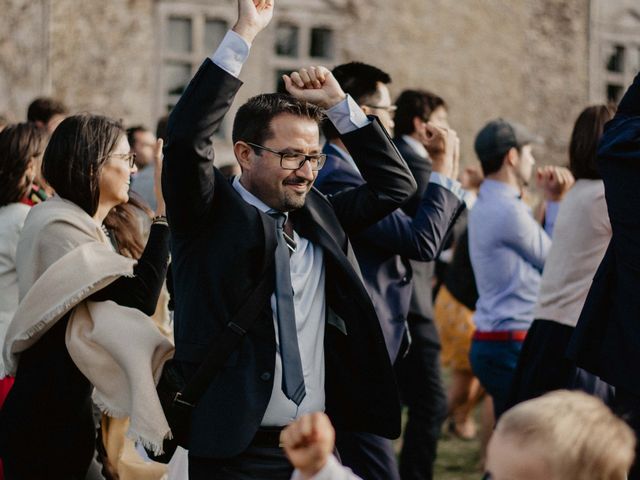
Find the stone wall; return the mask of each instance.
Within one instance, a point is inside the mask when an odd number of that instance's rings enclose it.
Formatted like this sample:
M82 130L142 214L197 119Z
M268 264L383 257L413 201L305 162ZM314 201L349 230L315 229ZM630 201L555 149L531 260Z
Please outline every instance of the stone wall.
M0 29L0 113L6 115L13 121L23 120L26 116L26 108L31 99L37 95L46 91L48 84L47 72L48 52L48 26L46 6L43 2L35 2L31 0L1 0Z
M475 161L472 146L475 133L487 120L501 115L521 121L546 139L546 144L536 150L540 163L565 163L566 147L573 121L588 99L588 50L589 0L408 0L393 2L386 0L280 0L278 15L293 15L301 11L311 17L325 15L338 30L338 61L359 60L376 64L393 74L392 94L396 96L403 88L427 88L443 96L451 107L451 123L461 134L464 162ZM87 110L123 118L127 123L140 122L154 126L158 102L156 95L158 23L156 0L84 0L3 0L3 13L0 17L0 85L7 94L0 96L0 109L22 119L28 102L37 94L52 94L67 102L74 111ZM249 96L271 88L274 69L272 59L274 32L272 26L257 42L241 78L247 82L236 102L236 106ZM232 0L217 2L233 15L236 9ZM206 3L199 0L182 0L180 3Z
M54 0L52 12L51 71L53 92L69 104L74 111L89 111L125 119L129 123L148 123L151 119L153 101L154 49L153 0L118 0L100 1Z
M561 163L566 161L566 147L574 119L587 101L588 46L587 42L588 0L544 0L528 1L490 0L476 1L440 0L393 2L378 0L361 13L361 20L351 32L344 47L348 58L359 59L386 67L393 77L393 93L397 94L404 88L426 88L442 96L449 103L451 122L461 136L464 162L475 161L473 142L475 134L488 119L502 116L520 121L542 136L547 144L535 150L540 163Z

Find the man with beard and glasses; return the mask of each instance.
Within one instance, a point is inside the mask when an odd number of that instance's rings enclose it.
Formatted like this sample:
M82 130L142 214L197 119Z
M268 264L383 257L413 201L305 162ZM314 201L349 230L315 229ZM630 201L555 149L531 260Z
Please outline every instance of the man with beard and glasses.
M239 108L233 124L234 153L242 174L229 182L214 166L213 137L241 84L237 77L255 36L272 20L274 0L238 0L239 19L210 59L206 59L174 109L169 120L163 172L163 184L172 236L173 279L175 291L175 363L189 380L217 339L239 334L242 338L192 409L189 443L189 474L191 479L288 479L294 470L280 444L281 429L306 413L325 411L335 425L344 430L367 431L393 439L400 434L400 407L393 373L376 313L363 282L348 236L362 231L399 207L416 191L415 181L377 118L368 118L324 67L312 67L283 77L289 94L263 94L252 98ZM327 198L312 186L325 161L318 139L321 108L333 122L368 183ZM241 330L234 321L240 308L248 325Z

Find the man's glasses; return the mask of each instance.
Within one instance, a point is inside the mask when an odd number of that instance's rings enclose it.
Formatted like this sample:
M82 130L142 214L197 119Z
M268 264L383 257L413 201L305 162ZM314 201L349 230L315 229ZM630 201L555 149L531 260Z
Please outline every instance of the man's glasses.
M370 105L366 104L363 106L365 106L372 109L377 109L386 111L389 113L395 113L397 110L397 106L395 105L384 106L376 105Z
M132 152L124 154L112 154L107 157L113 157L118 158L124 160L128 163L130 168L133 168L135 164L136 154Z
M308 161L313 171L318 171L323 167L326 161L326 154L308 154L289 152L284 152L276 151L264 146L248 142L245 142L254 149L259 149L264 150L279 156L280 158L280 167L286 170L297 170L301 168L307 160Z

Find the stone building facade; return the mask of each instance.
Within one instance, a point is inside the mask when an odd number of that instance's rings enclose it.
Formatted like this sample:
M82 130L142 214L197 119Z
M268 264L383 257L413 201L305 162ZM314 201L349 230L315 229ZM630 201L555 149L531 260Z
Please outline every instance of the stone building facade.
M256 41L241 78L246 82L234 107L253 94L278 89L278 73L311 64L333 65L355 59L381 66L393 76L392 94L397 95L403 88L426 88L439 94L449 103L451 122L461 136L464 162L474 161L472 145L475 132L489 119L502 116L523 122L546 140L536 151L540 163L565 163L568 139L575 117L587 103L616 100L640 68L640 6L636 0L406 0L397 3L384 0L278 0L275 20ZM234 0L0 0L0 111L17 121L23 119L30 99L43 94L59 97L74 111L89 111L121 118L128 124L141 123L150 126L175 103L186 81L215 46L237 14ZM218 136L222 161L230 160L230 118Z

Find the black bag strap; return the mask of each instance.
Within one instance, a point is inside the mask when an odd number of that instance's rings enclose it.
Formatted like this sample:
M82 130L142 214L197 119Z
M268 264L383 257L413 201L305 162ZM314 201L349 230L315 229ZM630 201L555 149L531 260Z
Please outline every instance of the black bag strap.
M273 275L269 275L269 269L274 260L274 256L266 254L262 271L258 285L254 288L243 305L238 310L221 334L215 337L209 344L209 352L193 376L187 384L174 398L174 405L182 407L193 408L210 384L231 353L236 349L264 306L264 299L269 297L275 287L275 280ZM260 214L266 238L275 238L275 228L270 217ZM270 243L266 241L266 246Z

